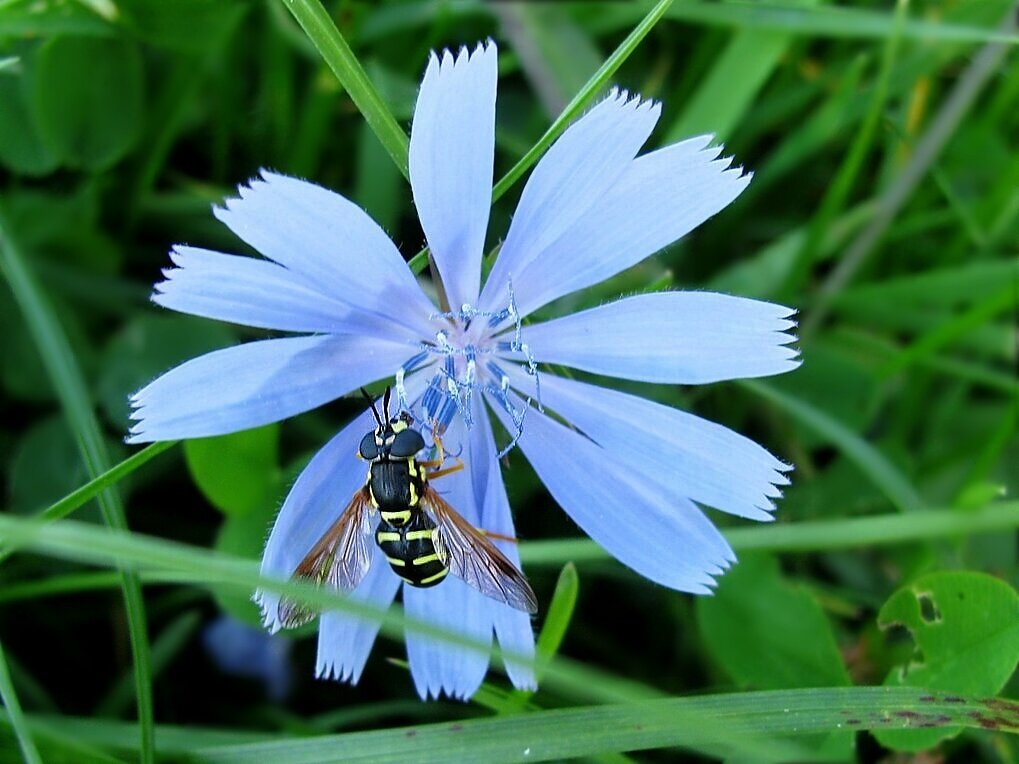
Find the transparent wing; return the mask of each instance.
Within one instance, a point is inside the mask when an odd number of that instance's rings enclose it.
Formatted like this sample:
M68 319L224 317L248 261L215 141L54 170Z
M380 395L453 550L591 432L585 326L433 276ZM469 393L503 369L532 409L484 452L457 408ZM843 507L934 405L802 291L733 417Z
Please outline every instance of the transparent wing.
M331 526L296 568L293 578L312 581L319 585L325 584L342 591L354 591L369 569L372 549L369 543L371 504L368 489L364 487L357 492L336 523ZM283 596L278 604L278 617L284 628L293 628L304 624L316 617L317 613Z
M517 609L532 614L537 612L537 599L525 577L482 532L472 526L435 492L431 486L427 486L421 499L421 505L437 524L433 539L436 551L452 573L482 593Z

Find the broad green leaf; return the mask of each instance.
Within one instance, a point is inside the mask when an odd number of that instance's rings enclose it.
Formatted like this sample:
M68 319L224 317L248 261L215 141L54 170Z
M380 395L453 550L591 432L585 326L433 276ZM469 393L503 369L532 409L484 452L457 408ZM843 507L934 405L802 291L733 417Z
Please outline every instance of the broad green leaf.
M1019 658L1019 593L1007 583L984 573L970 572L936 572L921 577L892 595L878 613L878 623L881 628L904 627L912 635L916 652L910 662L892 671L886 679L885 685L918 687L958 695L990 696L1000 691L1015 671ZM931 747L940 740L958 733L960 728L882 732L877 734L882 743L897 750L916 751Z
M193 439L185 442L184 451L188 468L195 483L210 502L226 515L242 515L268 507L273 508L280 489L282 474L278 461L279 424L273 424L222 436Z
M87 480L88 474L81 460L77 445L64 419L57 415L39 421L20 438L10 464L8 479L10 509L21 514L35 514Z
M736 565L720 579L715 595L696 599L698 622L706 649L741 688L774 689L817 686L847 686L850 681L835 640L831 624L815 598L808 590L785 579L780 572L776 558L770 555L752 554L742 556Z
M45 175L56 168L59 160L48 150L39 137L38 130L31 116L25 91L25 81L23 76L0 76L0 164L17 173L34 176Z
M0 5L0 38L25 36L46 37L61 34L69 34L109 36L115 33L116 27L93 10L87 8L86 3L75 0L4 0Z
M144 88L142 61L137 46L125 40L67 36L53 38L41 46L36 56L31 95L32 113L44 143L50 151L68 166L96 171L109 167L133 148L141 130Z
M306 459L299 459L282 472L277 462L276 445L278 438L278 425L272 425L225 438L230 438L257 433L262 444L254 449L261 452L262 469L272 475L271 485L257 479L261 486L262 496L253 501L249 509L243 512L224 511L226 515L217 535L215 543L215 550L235 557L250 560L260 560L269 533L289 486L294 482L306 463ZM259 610L250 597L250 592L239 591L234 587L218 586L213 588L213 595L220 608L234 617L253 626L261 627L262 621ZM195 443L211 443L221 438L185 442L185 449ZM304 633L315 633L317 622L304 629ZM251 476L245 471L244 480Z
M174 314L142 314L131 320L113 336L102 353L101 372L97 383L99 400L107 417L116 427L126 432L130 424L128 396L172 367L191 358L232 344L235 337L232 331L223 324Z
M231 33L240 17L248 10L249 4L239 0L175 0L171 3L160 0L116 0L121 22L146 42L159 46L187 52L199 52L218 46L225 37Z
M8 335L0 346L0 378L5 394L16 400L24 400L36 402L53 400L54 391L32 337L25 330L24 323L15 303L6 292L0 290L0 324Z
M224 519L216 538L215 549L235 557L256 560L260 559L265 543L266 538L278 508L274 503L245 514L228 514ZM214 598L221 609L238 620L253 626L261 626L261 618L259 610L248 592L239 591L234 587L213 586L212 590Z
M71 192L40 191L33 189L23 189L10 195L8 213L25 247L39 253L43 266L60 263L75 269L80 280L106 275L113 276L119 272L124 260L122 251L115 240L102 230L101 215L101 196L98 184L86 182ZM100 299L105 299L108 295L96 295Z

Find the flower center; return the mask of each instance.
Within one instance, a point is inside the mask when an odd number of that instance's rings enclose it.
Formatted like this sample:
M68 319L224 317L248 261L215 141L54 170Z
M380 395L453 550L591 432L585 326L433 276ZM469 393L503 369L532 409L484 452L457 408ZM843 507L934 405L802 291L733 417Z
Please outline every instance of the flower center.
M498 454L499 459L513 448L523 431L523 418L532 402L530 397L523 399L511 390L509 378L500 366L500 362L521 364L535 379L538 409L542 410L537 365L527 345L521 341L521 322L511 290L507 307L497 311L481 311L469 304L463 304L459 310L432 314L429 319L437 326L433 339L421 343L422 350L403 365L396 374L396 388L399 404L410 411L404 384L406 374L431 367L434 372L420 401L421 417L440 433L444 432L458 413L468 429L474 425L475 395L484 393L510 415L515 429L510 443Z

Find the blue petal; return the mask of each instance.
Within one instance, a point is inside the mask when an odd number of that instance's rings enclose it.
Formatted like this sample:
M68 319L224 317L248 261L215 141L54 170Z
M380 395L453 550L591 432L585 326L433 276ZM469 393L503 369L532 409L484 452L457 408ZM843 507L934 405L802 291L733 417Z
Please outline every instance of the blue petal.
M653 581L673 589L694 593L710 593L714 580L735 558L726 540L693 503L658 484L646 480L592 440L535 410L527 414L519 444L526 457L555 500L588 535L624 564ZM493 402L493 408L508 431L513 426L509 416Z
M471 55L464 47L455 59L448 50L438 56L433 53L423 79L415 110L409 152L409 169L414 198L420 220L444 285L450 305L457 310L463 303L474 303L478 291L482 256L490 210L493 174L495 105L498 74L496 45L490 41L487 46L479 45Z
M164 270L165 280L156 284L152 300L158 304L177 311L254 327L296 332L358 333L394 339L404 334L393 322L357 310L326 295L314 284L291 271L270 261L248 257L239 257L187 246L176 246L169 255L177 267Z
M501 473L492 429L482 401L478 400L474 417L475 424L470 433L469 456L475 501L480 510L478 528L512 538L516 537L512 516ZM492 601L491 606L496 636L502 649L508 653L529 659L531 663L523 663L504 656L504 665L513 684L517 689L533 690L538 688L532 665L535 653L535 639L530 615L507 605ZM517 568L522 570L517 544L494 538L493 542Z
M538 362L557 363L604 375L651 382L679 384L697 384L729 379L764 376L788 371L799 365L796 350L788 346L796 337L786 332L796 325L787 318L796 312L781 305L715 293L686 291L653 293L636 296L525 328L521 335Z
M521 282L520 276L529 262L548 258L547 251L572 232L580 220L610 192L652 131L660 114L660 105L630 97L626 91L614 91L565 131L536 166L525 187L505 241L485 286L480 304L485 310L497 310L506 304L508 279L512 279L515 289Z
M422 699L437 698L442 694L465 701L474 694L483 680L489 664L489 650L480 651L423 635L409 628L406 632L407 651L412 675L417 691ZM403 587L405 614L409 617L484 644L491 641L493 625L489 599L456 577L449 576L440 585L425 589L408 586Z
M340 195L312 183L264 171L262 177L239 189L241 198L226 200L224 208L214 209L215 215L236 234L260 253L292 271L324 292L345 304L390 320L404 327L415 337L432 336L428 317L435 309L424 295L400 254L384 231L359 207Z
M644 482L658 482L685 497L737 516L769 522L775 506L772 499L782 496L779 487L790 482L783 473L792 469L755 442L723 426L682 411L618 391L544 374L541 378L542 401L603 448L609 459L624 466ZM507 365L505 369L516 387L533 394L533 379L517 368Z
M139 421L132 427L129 441L134 443L224 434L273 422L314 408L380 378L391 374L417 350L413 345L354 335L322 335L263 340L212 352L191 360L169 371L132 396L133 418Z
M640 157L633 161L614 185L562 236L549 246L522 271L512 273L519 314L526 315L554 299L604 280L637 263L680 238L726 206L741 193L751 179L738 168L728 169L730 158L716 159L721 148L705 148L710 135L678 143Z
M408 629L406 635L408 657L415 686L422 698L437 697L442 693L454 698L467 699L478 689L489 666L489 652L474 650L439 639L434 639ZM403 587L403 598L406 615L482 643L490 643L493 629L492 607L495 603L457 578L449 575L443 582L431 588ZM477 527L480 519L475 501L471 474L475 466L467 461L466 469L438 479L433 486L466 521ZM454 453L469 446L468 438L461 418L456 418L443 438L444 445Z
M367 618L338 611L322 613L320 618L316 673L317 678L345 681L356 684L359 680L381 624L381 618ZM391 604L401 583L399 578L394 574L382 554L375 550L369 571L357 589L350 595L350 599L383 608Z
M303 558L338 518L357 490L365 483L366 466L355 457L361 438L375 425L370 411L365 411L333 437L311 460L294 483L276 519L264 550L260 571L263 576L286 580L290 578ZM276 593L259 590L254 597L262 609L264 625L272 631L280 629L277 610L279 597Z

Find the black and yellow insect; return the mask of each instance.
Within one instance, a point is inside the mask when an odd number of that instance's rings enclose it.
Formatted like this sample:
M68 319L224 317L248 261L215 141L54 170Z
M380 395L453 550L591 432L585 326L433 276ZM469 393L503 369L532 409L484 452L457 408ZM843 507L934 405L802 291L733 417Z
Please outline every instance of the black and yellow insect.
M371 565L372 547L368 542L375 513L380 518L373 538L395 573L407 584L417 587L436 586L451 573L482 593L522 611L534 614L537 610L536 596L524 576L494 545L436 493L429 480L462 469L462 464L443 469L444 454L438 441L438 458L429 462L416 459L426 444L420 432L412 427L413 419L406 410L389 418L389 389L385 392L382 417L372 401L370 406L378 426L363 437L358 455L369 463L367 480L335 522L298 565L293 577L306 579L345 591L356 589ZM298 626L315 618L315 613L284 597L278 607L278 618L284 627Z

